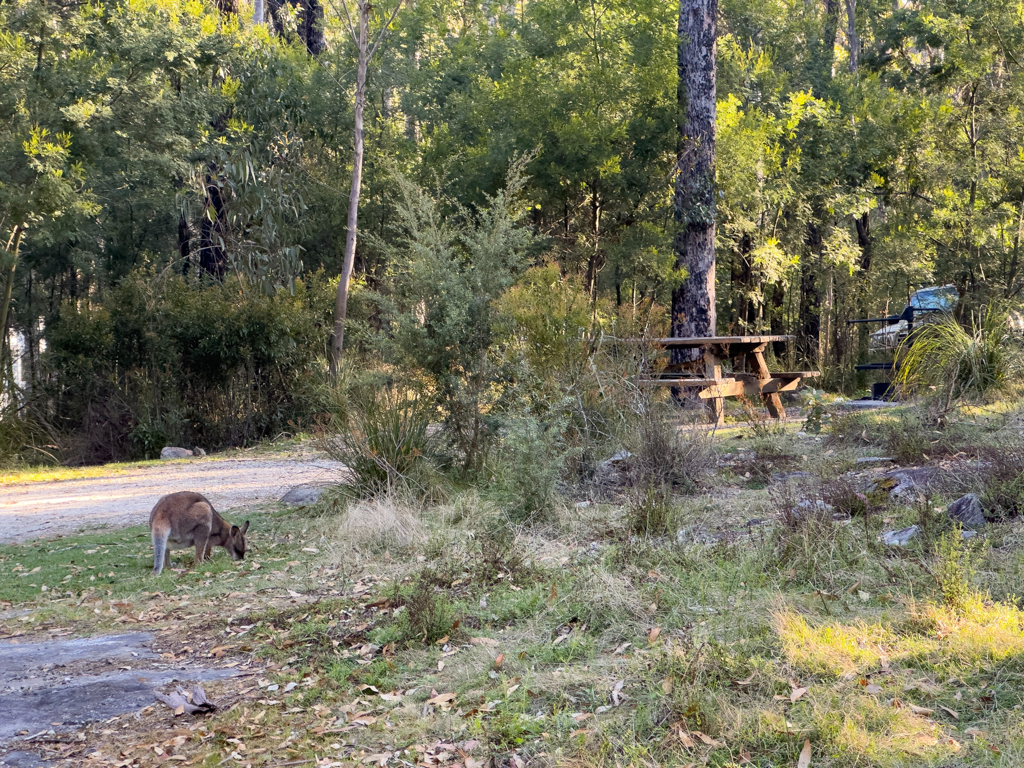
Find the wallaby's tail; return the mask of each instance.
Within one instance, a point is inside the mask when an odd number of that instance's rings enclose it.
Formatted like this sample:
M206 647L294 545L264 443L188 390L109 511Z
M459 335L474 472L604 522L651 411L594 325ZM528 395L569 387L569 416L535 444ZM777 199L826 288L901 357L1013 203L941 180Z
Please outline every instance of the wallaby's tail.
M161 526L154 526L151 532L152 543L154 550L154 566L153 571L154 575L160 575L164 566L164 561L169 531L161 529Z

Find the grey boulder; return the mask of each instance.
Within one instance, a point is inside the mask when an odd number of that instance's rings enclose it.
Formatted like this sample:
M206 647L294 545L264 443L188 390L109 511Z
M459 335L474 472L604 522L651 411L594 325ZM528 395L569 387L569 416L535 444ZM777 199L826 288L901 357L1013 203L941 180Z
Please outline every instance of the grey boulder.
M323 487L309 486L298 486L285 493L280 500L281 502L289 505L305 505L315 503L321 497L325 490Z
M987 521L984 516L980 500L976 494L969 493L951 503L947 509L947 513L950 519L961 524L965 528L977 528L984 527Z
M166 446L161 450L160 459L178 459L191 457L194 455L193 451L179 447Z
M888 546L906 546L919 532L919 526L913 525L903 529L886 532L882 534L882 542Z

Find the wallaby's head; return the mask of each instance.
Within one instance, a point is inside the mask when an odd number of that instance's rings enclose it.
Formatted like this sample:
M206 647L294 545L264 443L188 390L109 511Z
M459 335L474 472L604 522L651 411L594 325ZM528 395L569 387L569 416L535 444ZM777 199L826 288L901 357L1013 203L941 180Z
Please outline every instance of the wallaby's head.
M246 548L245 534L250 526L247 520L241 528L234 525L231 526L230 535L226 548L233 560L238 561L244 559Z

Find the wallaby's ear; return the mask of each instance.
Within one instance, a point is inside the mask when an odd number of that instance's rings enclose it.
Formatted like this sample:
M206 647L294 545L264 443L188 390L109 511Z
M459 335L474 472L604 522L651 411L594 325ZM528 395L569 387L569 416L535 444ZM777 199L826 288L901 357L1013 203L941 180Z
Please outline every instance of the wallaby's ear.
M232 525L230 531L230 536L231 538L235 538L238 534L240 530L238 526L234 525Z
M241 529L241 533L244 537L249 528L249 522L247 519Z

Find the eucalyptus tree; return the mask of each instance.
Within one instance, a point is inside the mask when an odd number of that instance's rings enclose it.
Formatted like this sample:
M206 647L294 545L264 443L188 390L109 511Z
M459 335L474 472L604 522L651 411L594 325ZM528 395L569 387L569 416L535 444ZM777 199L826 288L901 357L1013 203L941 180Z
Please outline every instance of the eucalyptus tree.
M672 298L672 336L712 336L716 333L715 190L716 89L716 65L718 0L681 0L679 15L679 53L680 150L676 171L675 210L679 231L676 237L677 267L687 272Z

